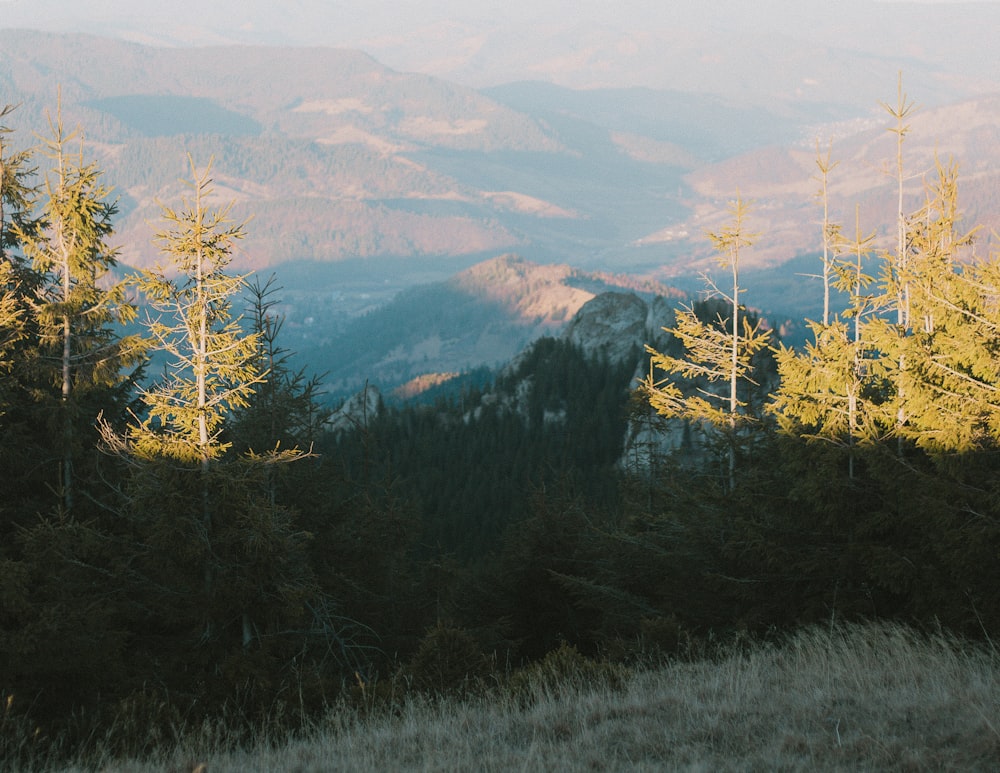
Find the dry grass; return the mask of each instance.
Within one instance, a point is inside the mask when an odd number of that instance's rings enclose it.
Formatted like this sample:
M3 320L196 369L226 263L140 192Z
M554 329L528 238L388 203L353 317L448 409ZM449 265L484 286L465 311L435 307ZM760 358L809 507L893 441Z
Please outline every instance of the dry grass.
M871 625L801 632L781 646L755 644L711 661L675 664L634 673L619 686L596 686L580 681L556 686L541 678L520 693L462 700L410 699L396 713L365 717L346 711L333 711L304 737L278 747L264 743L237 753L200 747L193 737L177 750L155 760L111 763L97 769L141 773L167 770L190 771L200 762L208 773L274 771L341 771L675 770L694 771L855 770L1000 770L1000 654L990 649L968 645L944 636L925 637L899 626Z

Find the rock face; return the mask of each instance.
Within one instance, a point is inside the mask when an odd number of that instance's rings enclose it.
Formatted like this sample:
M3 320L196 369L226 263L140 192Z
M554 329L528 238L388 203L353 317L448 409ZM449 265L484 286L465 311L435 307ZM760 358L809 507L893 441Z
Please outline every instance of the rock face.
M563 336L592 356L606 355L609 359L621 362L625 358L631 356L633 348L637 346L641 349L648 344L653 345L664 336L662 328L673 325L673 303L659 295L649 302L632 293L606 292L598 295L581 307L565 328Z
M348 399L333 413L327 423L327 427L335 436L358 429L365 429L370 421L378 415L383 405L381 392L373 385L366 385L365 388Z
M564 336L573 344L580 347L591 356L605 355L611 360L621 361L625 357L629 356L634 346L645 341L648 307L645 301L631 293L608 292L596 296L581 307L565 329Z
M581 307L564 331L564 336L593 356L607 356L609 360L621 362L625 358L637 356L634 385L647 375L646 359L642 354L646 345L662 350L668 338L663 328L673 327L675 302L659 295L647 301L632 293L607 292L599 295ZM691 443L690 430L682 421L661 419L650 409L645 413L631 416L624 439L620 466L633 472L649 471L658 457L677 451Z

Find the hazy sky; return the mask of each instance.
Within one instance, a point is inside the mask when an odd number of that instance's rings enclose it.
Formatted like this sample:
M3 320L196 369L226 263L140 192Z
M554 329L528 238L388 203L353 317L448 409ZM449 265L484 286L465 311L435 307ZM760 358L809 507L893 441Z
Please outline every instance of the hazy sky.
M864 92L869 80L890 81L903 69L927 99L947 99L949 88L966 94L992 90L1000 81L1000 57L994 56L996 30L1000 28L1000 0L908 0L861 0L574 0L508 0L502 3L471 0L83 0L0 0L0 26L100 34L152 45L268 44L273 45L323 45L359 48L394 69L421 72L478 87L518 80L546 80L572 87L644 86L760 96L794 94L800 82L816 84L841 100L854 89ZM771 89L765 81L784 78L785 82ZM858 93L859 102L870 102L870 94Z
M26 27L45 30L103 32L114 35L129 34L163 42L202 42L214 36L217 40L342 45L379 36L421 31L444 23L467 24L482 29L530 23L601 24L627 29L651 25L723 23L726 18L754 22L754 27L786 30L809 17L802 11L810 8L829 16L835 7L839 16L847 6L860 7L908 2L967 5L967 0L725 0L706 2L658 0L574 0L509 0L503 3L467 0L261 0L82 0L0 0L0 27ZM979 0L979 4L996 4L999 0Z

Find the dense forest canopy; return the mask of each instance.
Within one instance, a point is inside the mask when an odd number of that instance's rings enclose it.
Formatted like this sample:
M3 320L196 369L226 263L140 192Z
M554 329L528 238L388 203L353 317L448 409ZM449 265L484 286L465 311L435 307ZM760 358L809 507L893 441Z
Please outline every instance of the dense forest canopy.
M711 236L731 284L711 284L709 298L677 306L664 330L648 330L647 350L599 351L567 337L542 337L499 373L475 373L435 399L383 405L336 426L320 397L322 384L289 366L275 284L229 271L233 245L244 236L243 222L213 194L212 168L190 158L187 192L162 207L158 266L131 275L118 265L114 241L116 202L79 133L64 129L57 109L38 148L21 152L10 129L0 128L0 682L8 714L40 727L37 744L75 743L124 712L148 711L150 725L170 724L172 712L231 713L253 724L293 691L305 714L394 673L414 689L446 689L498 666L529 662L565 644L607 659L679 654L734 630L766 633L820 620L888 618L992 637L1000 634L1000 316L1000 261L960 219L958 165L940 160L916 209L905 209L907 120L913 107L902 93L890 112L900 202L894 247L877 251L860 225L822 223L824 293L838 289L850 299L844 312L827 309L804 348L786 348L743 299L738 261L752 246L753 203L735 199L732 223ZM817 154L824 200L834 163Z

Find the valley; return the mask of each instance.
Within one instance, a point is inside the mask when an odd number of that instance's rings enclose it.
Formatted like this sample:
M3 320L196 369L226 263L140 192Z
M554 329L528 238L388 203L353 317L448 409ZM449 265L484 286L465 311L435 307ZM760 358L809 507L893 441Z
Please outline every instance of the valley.
M501 255L516 254L532 264L569 265L581 271L626 274L698 292L700 271L712 271L714 256L705 232L719 227L736 192L751 201L752 228L761 235L746 255L748 302L771 316L815 317L819 297L815 276L820 243L816 150L831 153L831 216L849 230L858 206L861 228L878 228L885 245L895 204L888 164L894 150L885 112L876 102L848 104L838 92L764 100L665 87L580 87L540 81L507 82L477 89L430 75L393 70L361 51L327 48L268 48L257 45L164 48L84 35L0 30L0 81L7 99L20 103L13 129L44 125L59 98L67 126L78 124L120 202L115 232L124 264L146 268L158 259L153 238L161 202L176 198L189 162L212 163L217 199L234 202L233 218L248 219L248 237L234 254L234 267L270 276L281 286L290 345L318 372L338 372L356 357L358 344L335 340L409 288L440 282ZM995 190L1000 189L1000 100L983 92L986 83L956 85L953 102L933 87L913 121L907 153L906 207L917 208L935 156L962 161L962 210L987 230L996 228ZM469 359L447 355L449 344L427 344L411 356L450 369L502 361L512 351L490 345ZM891 96L893 72L879 90ZM916 67L914 78L926 87L926 73Z

